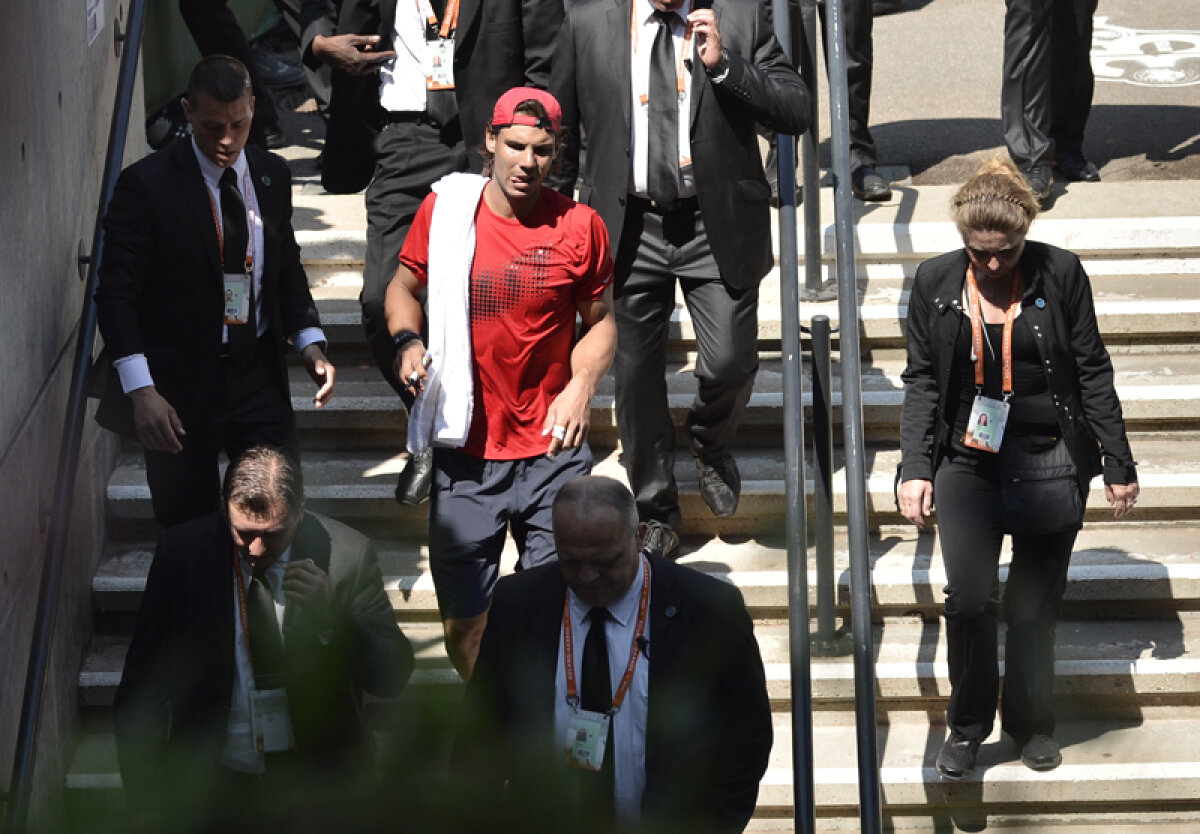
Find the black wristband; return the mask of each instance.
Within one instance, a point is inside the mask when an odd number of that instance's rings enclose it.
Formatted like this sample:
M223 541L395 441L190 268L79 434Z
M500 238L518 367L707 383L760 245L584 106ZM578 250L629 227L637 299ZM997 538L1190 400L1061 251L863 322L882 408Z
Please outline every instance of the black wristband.
M402 330L392 337L394 349L397 353L403 349L413 341L420 341L422 337L419 333L409 330Z

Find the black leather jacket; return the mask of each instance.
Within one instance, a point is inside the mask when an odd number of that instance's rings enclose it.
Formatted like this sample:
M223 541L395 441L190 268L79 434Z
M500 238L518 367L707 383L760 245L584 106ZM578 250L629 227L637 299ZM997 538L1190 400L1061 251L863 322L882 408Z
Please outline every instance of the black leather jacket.
M1113 368L1097 326L1089 279L1075 254L1043 243L1027 241L1020 263L1026 283L1021 312L1033 331L1047 373L1062 435L1066 440L1085 492L1092 477L1103 472L1105 484L1128 484L1136 481L1135 465L1126 435L1121 406L1113 385ZM918 268L910 298L907 319L907 366L902 376L905 386L901 425L901 480L931 479L950 441L951 428L947 422L948 404L959 397L961 351L956 350L964 311L961 300L968 260L964 249L928 260Z

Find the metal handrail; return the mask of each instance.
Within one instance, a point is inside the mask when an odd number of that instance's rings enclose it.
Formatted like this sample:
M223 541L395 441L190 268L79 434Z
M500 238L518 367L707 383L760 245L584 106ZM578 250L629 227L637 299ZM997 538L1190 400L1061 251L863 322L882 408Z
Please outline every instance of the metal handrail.
M63 570L72 500L78 466L87 401L87 382L98 320L93 297L103 248L103 218L121 170L132 105L143 26L146 0L130 0L125 33L116 35L122 54L90 256L73 362L71 382L58 463L50 529L44 556L42 575L8 795L7 833L23 834L27 824L36 743L43 703L43 692Z
M847 517L851 575L851 618L853 629L859 799L861 832L875 834L882 830L881 790L878 753L873 640L871 625L871 583L867 531L866 473L861 388L861 360L858 336L859 308L856 287L849 146L848 86L845 53L843 0L826 0L826 46L830 99L835 187L834 198L842 386L843 443L845 454Z

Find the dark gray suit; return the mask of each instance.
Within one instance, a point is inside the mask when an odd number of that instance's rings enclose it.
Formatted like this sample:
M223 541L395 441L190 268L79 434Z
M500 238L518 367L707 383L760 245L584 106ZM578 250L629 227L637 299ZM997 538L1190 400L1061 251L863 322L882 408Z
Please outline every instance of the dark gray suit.
M757 284L772 266L769 197L757 140L758 125L794 135L805 131L810 104L807 89L780 49L758 0L717 0L712 5L730 63L728 76L719 84L712 82L697 55L691 55L691 99L680 115L689 118L696 199L666 216L627 194L631 164L630 0L582 0L569 5L555 56L550 88L562 105L570 140L586 132L587 154L578 200L597 209L608 228L616 252L615 309L619 338L616 358L617 414L628 474L641 517L677 526L680 519L673 470L675 433L668 413L664 374L667 331L678 276L697 332L699 392L688 419L693 452L707 461L726 455L750 393L757 364ZM569 182L574 173L575 147L569 146L565 172Z

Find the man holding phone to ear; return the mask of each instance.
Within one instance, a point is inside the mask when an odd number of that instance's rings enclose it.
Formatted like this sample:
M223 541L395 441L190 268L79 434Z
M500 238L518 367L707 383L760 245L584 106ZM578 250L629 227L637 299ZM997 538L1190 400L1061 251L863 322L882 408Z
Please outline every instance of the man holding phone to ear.
M587 156L578 199L601 214L615 248L614 308L619 336L615 362L617 419L626 467L650 551L670 558L678 551L681 516L674 470L674 430L668 409L665 369L668 329L678 280L696 332L698 391L687 420L702 496L715 516L736 512L741 480L730 449L757 372L757 286L772 264L768 185L764 176L757 140L757 124L793 136L807 128L808 91L776 41L759 0L578 0L569 4L555 54L550 90L561 101L568 139L564 181L573 186L580 124L587 137Z

